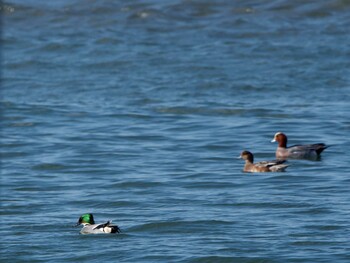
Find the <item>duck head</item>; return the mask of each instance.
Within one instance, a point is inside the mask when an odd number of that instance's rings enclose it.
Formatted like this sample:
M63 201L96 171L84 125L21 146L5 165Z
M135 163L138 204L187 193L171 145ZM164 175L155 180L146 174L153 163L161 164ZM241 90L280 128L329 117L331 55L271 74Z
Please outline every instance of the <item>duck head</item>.
M247 151L243 151L240 155L240 156L238 157L242 159L250 162L253 163L254 159L253 154L251 152Z
M82 224L86 225L84 224L95 224L95 222L92 214L90 213L86 213L88 214L83 214L79 219L76 225L78 226L78 225Z
M273 140L270 142L276 142L276 140L279 144L279 147L283 147L286 148L287 144L287 136L283 133L281 132L277 132L274 136Z

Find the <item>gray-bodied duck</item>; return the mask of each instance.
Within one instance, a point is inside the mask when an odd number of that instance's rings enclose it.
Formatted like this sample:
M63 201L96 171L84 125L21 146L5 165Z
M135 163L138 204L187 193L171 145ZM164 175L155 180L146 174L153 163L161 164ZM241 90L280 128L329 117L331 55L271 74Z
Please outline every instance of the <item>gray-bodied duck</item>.
M278 146L276 150L276 158L281 159L291 158L294 159L318 159L323 151L324 150L330 146L327 146L323 143L310 144L304 145L295 145L288 147L287 146L287 137L284 133L280 132L277 132L274 136L273 140L270 142L278 142Z

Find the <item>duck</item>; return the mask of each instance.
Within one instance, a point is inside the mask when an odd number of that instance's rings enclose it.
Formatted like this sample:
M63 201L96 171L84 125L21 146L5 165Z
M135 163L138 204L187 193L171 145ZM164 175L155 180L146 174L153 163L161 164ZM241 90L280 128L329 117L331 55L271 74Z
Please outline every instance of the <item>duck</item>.
M322 143L311 144L305 145L295 145L288 147L287 146L287 137L284 133L280 132L277 132L274 136L273 140L270 142L278 142L278 146L276 150L276 158L281 159L291 158L294 159L312 159L316 160L320 158L321 153L327 148L330 147Z
M245 163L243 171L246 172L253 172L257 173L264 172L283 172L288 166L289 165L283 164L286 160L282 160L264 161L258 162L254 164L254 157L252 153L248 151L244 150L240 155L239 158L245 160Z
M80 232L82 234L100 234L107 233L105 234L116 233L120 233L120 229L117 225L113 225L111 223L113 222L109 221L105 222L107 223L95 224L94 218L92 213L87 213L80 216L80 217L76 225L76 226L83 225L83 227Z

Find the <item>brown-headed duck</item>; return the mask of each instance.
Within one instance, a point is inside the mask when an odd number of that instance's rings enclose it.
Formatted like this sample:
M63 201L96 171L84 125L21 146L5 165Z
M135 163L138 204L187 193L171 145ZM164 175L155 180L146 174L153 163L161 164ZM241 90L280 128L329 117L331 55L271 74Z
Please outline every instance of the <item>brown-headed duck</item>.
M240 158L245 160L245 163L243 171L246 172L281 172L285 170L288 166L289 165L283 164L286 160L282 160L266 161L258 162L254 164L254 157L252 153L248 151L243 151L239 157Z
M287 137L284 133L280 132L277 132L274 136L273 140L270 142L278 142L278 146L276 150L276 158L283 159L289 158L300 159L315 159L319 158L322 151L328 147L323 143L312 144L304 145L295 145L288 147L287 146Z

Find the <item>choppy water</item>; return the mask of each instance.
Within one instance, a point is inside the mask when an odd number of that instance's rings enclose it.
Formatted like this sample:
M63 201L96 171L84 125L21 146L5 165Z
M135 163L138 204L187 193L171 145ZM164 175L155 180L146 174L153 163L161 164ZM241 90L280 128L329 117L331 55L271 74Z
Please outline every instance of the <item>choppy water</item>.
M2 25L1 218L1 262L314 262L350 262L350 170L349 166L350 98L350 2L346 0L314 1L188 1L184 0L114 1L92 1L88 0L62 1L12 0L1 4ZM287 173L247 174L242 172L243 161L235 159L243 149L251 150L258 160L273 159L276 145L269 143L276 131L284 131L289 137L290 144L320 142L332 145L319 161L291 161ZM121 235L84 236L73 226L80 215L91 211L99 223L111 219L124 231Z

